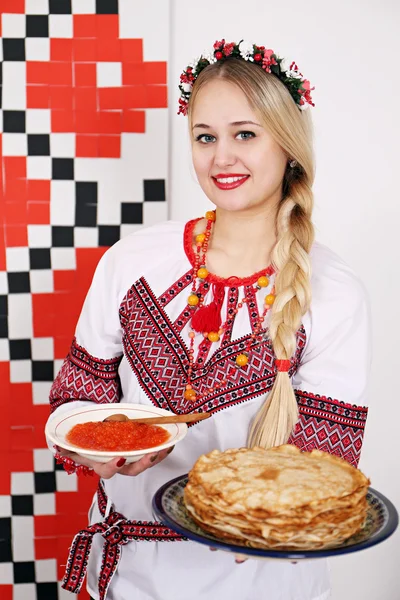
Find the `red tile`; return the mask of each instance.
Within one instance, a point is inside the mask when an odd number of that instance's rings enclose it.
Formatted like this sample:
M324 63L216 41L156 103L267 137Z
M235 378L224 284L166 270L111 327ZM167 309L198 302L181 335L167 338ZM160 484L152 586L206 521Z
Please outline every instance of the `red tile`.
M122 63L122 81L123 85L144 85L146 81L145 63L141 62L133 63L127 62Z
M3 198L3 202L11 202L16 203L19 205L26 203L27 199L27 179L17 179L9 178L6 170L6 181L4 193Z
M22 450L17 449L10 454L8 463L11 472L29 472L34 470L33 459L33 454L32 449L28 450Z
M120 39L121 51L121 58L123 62L143 62L143 39Z
M167 81L167 62L148 62L144 63L145 71L145 84L162 84L166 85Z
M75 86L81 86L88 87L93 86L95 87L97 83L96 68L96 63L75 63L74 66L75 71L75 75L74 82ZM81 15L75 15L80 17ZM82 15L83 17L87 15Z
M28 202L27 207L27 224L50 224L50 206L49 202Z
M73 39L62 39L50 38L50 61L73 61Z
M95 113L97 110L97 89L94 87L78 87L74 89L74 93L75 111L84 111L93 110Z
M108 44L108 38L119 38L119 16L114 14L110 15L96 15L97 27L97 38L104 39L106 44Z
M51 85L49 88L50 100L50 109L60 109L69 111L73 111L74 106L73 103L73 91L72 87L62 86L64 85L55 86Z
M6 270L6 266L5 245L5 227L3 224L0 224L0 264L0 270L4 271ZM0 223L2 223L1 222L3 218L2 211L0 214Z
M60 132L75 132L75 125L74 114L72 111L58 110L51 110L51 129L53 133Z
M34 521L34 535L35 539L40 538L46 538L53 537L53 538L58 536L56 521L56 515L46 515L44 516L35 516Z
M137 110L124 110L122 113L122 132L145 133L145 111Z
M97 62L97 44L95 39L73 39L73 60L76 62Z
M123 90L124 109L143 108L147 108L147 102L146 87L141 85L135 86L124 86Z
M50 62L31 61L27 61L26 66L26 76L27 84L49 84L50 70Z
M11 585L0 585L0 596L2 600L13 600L13 586ZM1 7L0 11L3 10Z
M98 133L98 114L94 111L85 111L76 111L75 115L76 121L76 133Z
M167 86L159 85L160 86L154 85L147 85L147 108L163 108L167 107L168 103L167 96Z
M4 13L19 14L25 14L25 0L1 0L0 10L0 14Z
M121 128L122 120L120 111L100 111L98 114L98 129L99 133L120 134L121 132Z
M117 62L121 61L121 40L117 39L110 39L105 40L97 39L97 48L96 52L97 60L100 61Z
M27 85L27 108L49 108L50 104L49 89L49 85Z
M3 203L5 223L8 225L27 225L27 209L26 204L24 204L13 202L7 202Z
M54 288L55 292L66 291L70 291L74 290L77 282L76 271L72 270L55 270L54 273Z
M13 462L16 455L20 454L28 457L29 452L28 451L33 449L34 446L33 441L33 426L22 426L20 427L11 428L10 436L11 442L11 446L10 448L12 452L10 457L10 461ZM21 469L25 471L31 470L24 458L23 465L25 468ZM14 467L11 471L15 471Z
M26 157L3 157L3 168L7 178L14 178L12 179L21 178L26 178Z
M50 201L50 180L27 180L28 187L27 192L27 197L28 201Z
M123 92L123 88L120 87L116 88L99 88L98 90L99 106L100 110L117 109L121 109L124 107Z
M7 247L11 247L28 246L27 227L23 225L9 225L5 224L5 238Z
M94 135L76 135L76 157L98 157L98 137L95 133Z
M97 24L96 15L75 14L73 17L73 32L74 38L97 38Z
M55 557L55 551L57 544L57 537L34 537L35 553L35 559L38 560L50 559Z
M64 359L69 351L71 344L72 338L69 336L57 336L54 340L54 351L55 359Z
M2 449L2 467L0 470L0 495L9 495L11 492L11 475L10 460L10 456L9 447Z
M62 62L58 61L56 62L50 62L49 82L51 85L72 86L72 62Z
M121 139L120 135L109 135L107 136L99 136L99 157L112 158L121 158Z

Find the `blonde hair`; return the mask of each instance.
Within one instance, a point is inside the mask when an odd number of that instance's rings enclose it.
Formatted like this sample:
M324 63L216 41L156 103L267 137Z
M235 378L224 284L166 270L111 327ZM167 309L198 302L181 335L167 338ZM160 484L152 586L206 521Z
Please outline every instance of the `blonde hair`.
M300 111L284 84L274 75L265 72L258 66L246 61L232 58L206 67L199 75L193 87L188 109L189 123L197 94L210 81L218 78L238 86L245 94L250 104L259 115L265 127L287 155L289 160L297 160L297 165L293 168L287 166L282 185L282 198L278 206L276 221L277 241L272 253L272 262L276 270L275 291L276 297L272 308L269 333L276 359L290 359L296 352L296 335L301 324L302 317L308 310L311 300L311 270L309 254L314 237L314 230L311 218L313 203L312 185L314 178L314 168L311 119L308 111ZM298 406L289 375L285 372L277 372L273 387L250 427L247 446L271 447L287 442L298 419Z

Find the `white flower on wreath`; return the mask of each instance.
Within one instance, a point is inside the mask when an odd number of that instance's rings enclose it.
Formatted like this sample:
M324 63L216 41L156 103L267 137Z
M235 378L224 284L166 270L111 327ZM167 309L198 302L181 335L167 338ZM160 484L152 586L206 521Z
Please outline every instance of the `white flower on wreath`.
M182 86L184 92L188 93L192 91L192 84L190 83L183 83Z
M253 44L250 42L243 40L239 45L239 50L241 55L244 60L249 60L250 57L253 52Z

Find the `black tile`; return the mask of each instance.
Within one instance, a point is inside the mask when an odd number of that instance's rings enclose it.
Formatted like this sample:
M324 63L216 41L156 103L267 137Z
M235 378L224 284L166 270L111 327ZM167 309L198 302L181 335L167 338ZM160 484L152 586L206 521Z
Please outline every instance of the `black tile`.
M54 365L53 361L38 361L32 360L32 381L53 381L54 377Z
M33 561L27 562L13 562L14 576L14 583L35 583L35 570Z
M50 156L50 136L47 134L27 134L28 146L28 156Z
M64 467L62 463L61 464L57 464L56 460L55 459L53 460L54 464L54 470L57 471L64 471Z
M34 475L35 487L35 493L52 493L56 491L56 483L55 472L42 472L36 473L35 471Z
M0 84L1 86L3 82L2 67L2 62L0 62Z
M17 39L19 38L11 39L7 39L3 38L3 61L25 61L25 39Z
M74 159L70 158L52 158L52 179L63 180L74 180Z
M104 225L98 227L99 231L99 246L107 246L107 247L111 246L115 243L120 239L120 226L102 226Z
M118 14L118 0L96 0L96 13L99 14Z
M8 317L6 316L0 316L0 338L7 338L8 336Z
M1 295L0 298L0 316L3 316L8 315L8 297L5 295Z
M49 37L49 19L47 15L26 15L26 37Z
M121 203L121 224L143 224L143 203Z
M93 205L85 204L81 204L77 202L75 212L75 225L82 227L96 227L97 223L97 204L91 204Z
M58 590L56 582L44 582L36 584L36 600L56 600L58 597Z
M9 290L9 293L30 293L30 283L29 272L10 272L7 274Z
M0 518L0 562L11 562L12 560L11 533L11 518Z
M33 495L14 495L11 497L12 509L12 516L33 516Z
M2 85L0 85L0 110L2 107Z
M71 226L52 226L52 247L74 247L74 228Z
M144 201L165 201L165 180L159 180L153 179L155 180L144 180Z
M3 110L3 131L6 133L25 133L26 129L26 115L25 111L9 110Z
M13 340L9 340L10 352L10 360L26 359L30 359L32 354L31 351L31 339L23 339Z
M50 248L29 248L30 265L30 269L51 269L51 259Z
M71 0L50 0L49 4L49 8L50 14L72 14L72 11Z
M76 182L75 186L76 188L76 202L81 205L86 204L97 204L97 192L98 186L97 182Z

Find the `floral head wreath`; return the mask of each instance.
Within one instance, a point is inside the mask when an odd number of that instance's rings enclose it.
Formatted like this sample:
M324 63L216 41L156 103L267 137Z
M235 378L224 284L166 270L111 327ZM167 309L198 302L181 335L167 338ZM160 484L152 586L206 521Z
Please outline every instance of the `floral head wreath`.
M202 70L211 64L231 58L236 58L252 62L268 72L277 76L287 88L300 110L306 110L309 105L314 106L310 92L316 88L310 86L310 82L300 73L296 64L292 62L287 70L284 69L284 60L276 55L273 50L244 41L228 43L223 40L214 42L213 52L201 56L188 66L181 75L179 88L181 92L178 114L186 115L189 101L194 83Z

